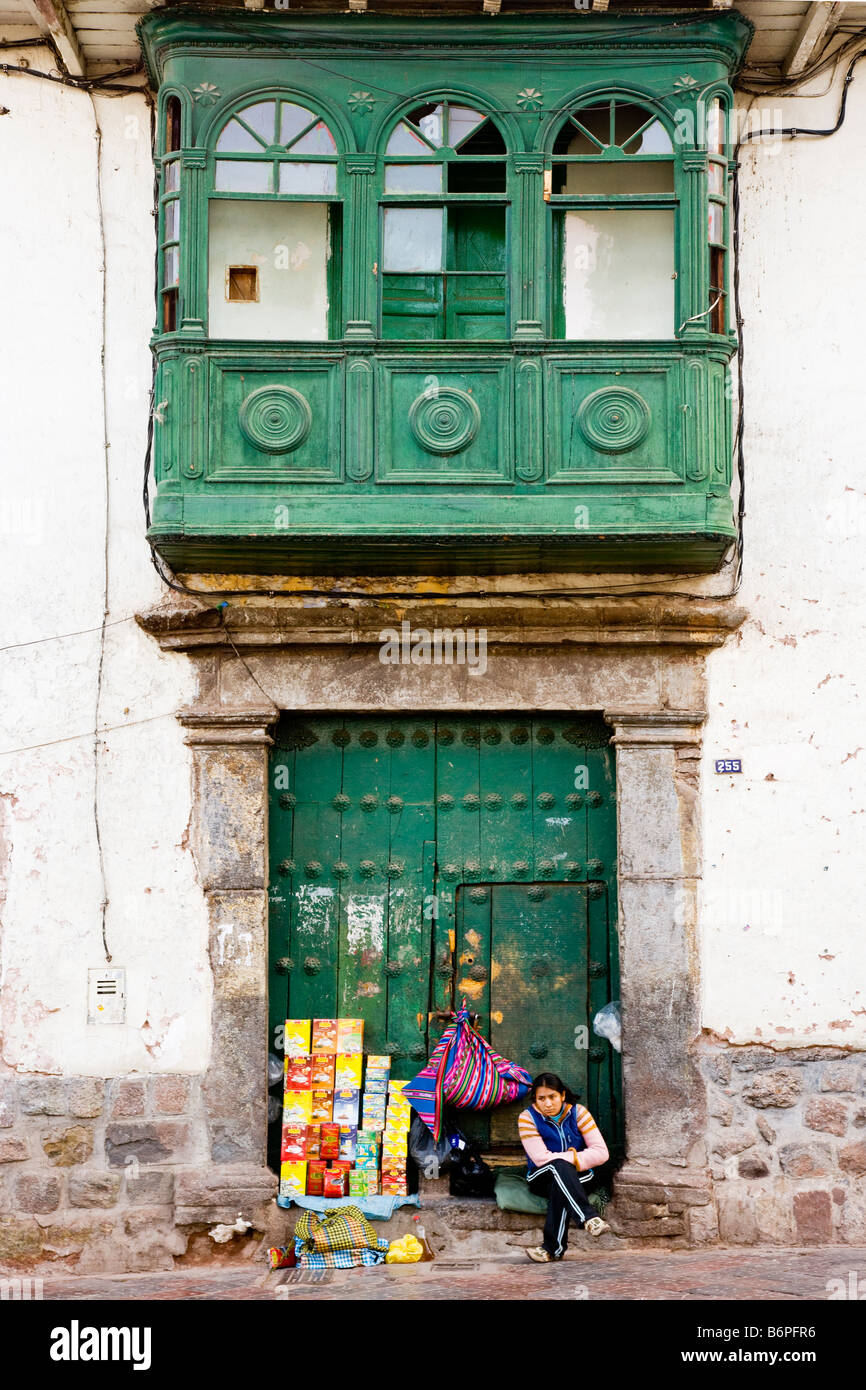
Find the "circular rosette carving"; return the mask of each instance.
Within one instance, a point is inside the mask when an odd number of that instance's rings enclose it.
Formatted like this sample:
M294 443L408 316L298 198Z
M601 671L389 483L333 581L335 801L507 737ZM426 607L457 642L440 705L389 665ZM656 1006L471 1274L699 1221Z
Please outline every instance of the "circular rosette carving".
M293 388L285 386L262 386L253 391L244 399L239 412L239 425L244 436L256 449L270 453L287 453L296 450L308 437L312 424L312 411L306 398Z
M621 453L635 449L646 438L651 422L651 411L644 399L636 392L625 387L601 388L592 393L582 402L577 415L577 427L586 442L594 449L608 453Z
M457 388L439 386L435 392L421 394L413 403L409 412L409 424L416 441L427 452L442 455L450 455L464 451L474 441L482 420L479 407L471 395Z

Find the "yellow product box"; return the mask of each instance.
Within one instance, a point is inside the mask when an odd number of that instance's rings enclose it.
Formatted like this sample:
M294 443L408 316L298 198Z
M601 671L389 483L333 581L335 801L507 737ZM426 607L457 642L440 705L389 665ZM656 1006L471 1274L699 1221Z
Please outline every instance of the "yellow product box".
M286 1020L284 1024L284 1053L285 1057L294 1056L304 1056L310 1053L311 1030L312 1022L309 1018L305 1020Z
M359 1053L338 1053L336 1057L335 1074L335 1089L348 1088L361 1091L363 1056Z
M312 1091L312 1123L332 1123L333 1113L333 1105L334 1091L325 1089L317 1089Z
M302 1196L306 1194L307 1166L306 1161L282 1162L280 1172L280 1196L284 1197L297 1196Z
M302 1124L312 1124L312 1111L313 1095L312 1091L285 1091L283 1099L283 1123Z
M396 1099L396 1097L398 1092L402 1098L402 1090L410 1083L406 1080L399 1080L389 1079L389 1083L388 1086L389 1092L394 1093ZM405 1104L409 1104L408 1099Z
M383 1133L382 1150L382 1156L405 1156L407 1152L407 1137L405 1132L396 1132L387 1130Z
M339 1054L352 1054L361 1057L363 1052L363 1041L364 1023L363 1019L348 1019L342 1018L337 1020L337 1046L335 1050ZM357 1083L360 1087L360 1075Z

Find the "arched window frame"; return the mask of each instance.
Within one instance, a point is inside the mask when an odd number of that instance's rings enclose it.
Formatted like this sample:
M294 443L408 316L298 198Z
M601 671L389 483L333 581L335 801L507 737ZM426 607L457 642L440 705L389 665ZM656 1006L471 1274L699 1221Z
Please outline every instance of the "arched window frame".
M509 333L509 266L511 193L509 175L511 144L503 115L472 94L440 90L414 95L387 119L380 139L379 214L379 337L427 337L439 341L465 340L470 319L488 324L489 334L476 334L476 339L506 339ZM428 216L441 208L439 267L428 272L389 272L387 220L397 210L426 210ZM495 269L460 268L458 244L469 240L459 232L460 219L470 219L473 209L490 224L487 230L495 247L501 230L500 265ZM415 134L420 146L416 153L388 149L403 124L417 131L408 118L424 106L441 107L441 140ZM464 190L449 187L452 167L465 171L469 166L488 176L493 168L492 187ZM389 175L392 170L440 170L438 184L434 178L431 187L395 187ZM406 310L395 310L396 300L389 301L389 289L409 276L418 283L418 300L405 300ZM473 154L465 149L486 128L495 132L501 144L501 154ZM477 112L483 119L450 144L452 114L455 110ZM400 332L400 319L405 318L405 332Z
M158 306L157 331L162 334L176 331L179 323L181 236L181 168L182 150L188 135L189 115L187 94L175 88L167 88L161 93L157 132L157 149L159 161L157 284Z
M551 269L552 303L550 307L554 339L576 342L583 339L567 337L563 275L564 233L565 212L583 208L601 211L623 209L672 211L673 217L673 308L668 332L651 336L660 341L676 339L680 319L681 238L683 233L681 214L682 185L681 172L670 115L651 94L629 88L605 89L584 94L559 112L549 128L545 148L544 199L550 205L548 244ZM627 192L555 192L557 166L644 166L653 165L670 165L672 171L671 190ZM560 134L568 122L580 121L580 112L605 106L610 110L609 142L605 147L584 125L583 130L598 152L591 154L559 154L554 151ZM620 143L616 143L615 110L616 105L643 107L647 113L647 119ZM628 147L656 123L663 130L670 148L658 153L629 151ZM607 341L615 341L618 335L610 335ZM623 338L627 341L634 335L624 334Z
M711 333L724 334L730 332L729 284L731 245L731 212L729 195L731 174L731 148L730 133L731 103L729 89L717 86L702 94L701 102L702 128L699 133L707 155L707 207L706 222L709 266L707 327Z
M328 318L327 339L338 338L342 331L342 293L341 252L343 231L344 169L347 144L342 124L318 99L296 90L269 88L264 90L246 92L216 113L204 137L207 151L207 203L229 201L326 204L328 208L328 251L327 274ZM221 164L253 165L271 169L265 189L218 187ZM309 171L320 169L327 172L320 187L282 189L281 171L299 167ZM272 104L274 108L274 138L269 144L244 115L250 108ZM260 140L261 148L245 150L219 149L220 141L233 122L237 122L251 141ZM285 108L299 108L310 113L310 119L292 130L290 139L280 143ZM327 133L334 147L319 152L299 148L322 127ZM215 336L212 331L209 312L209 336Z

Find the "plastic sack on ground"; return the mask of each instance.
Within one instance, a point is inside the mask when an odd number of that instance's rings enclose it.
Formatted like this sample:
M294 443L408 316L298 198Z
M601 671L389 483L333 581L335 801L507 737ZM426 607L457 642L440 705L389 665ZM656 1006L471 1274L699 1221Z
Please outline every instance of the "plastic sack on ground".
M403 1263L413 1263L421 1260L424 1251L420 1242L413 1234L409 1233L391 1242L385 1260L386 1264Z
M621 1019L620 1000L610 1002L597 1012L592 1024L593 1030L598 1036L608 1039L615 1050L619 1053L621 1052Z
M443 1134L437 1141L426 1124L417 1113L413 1113L409 1132L408 1147L409 1154L425 1178L434 1179L440 1177L447 1168L451 1157L451 1147L448 1136Z
M532 1079L529 1072L495 1053L469 1022L469 1012L463 999L461 1009L452 1016L453 1021L444 1031L426 1066L402 1090L437 1141L441 1137L443 1105L447 1102L459 1108L480 1110L518 1100L528 1093Z

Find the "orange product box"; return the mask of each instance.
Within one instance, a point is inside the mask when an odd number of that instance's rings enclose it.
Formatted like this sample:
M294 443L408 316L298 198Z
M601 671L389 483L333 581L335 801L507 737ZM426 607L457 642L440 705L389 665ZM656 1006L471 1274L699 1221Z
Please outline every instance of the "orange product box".
M285 1197L300 1195L305 1195L306 1191L307 1165L306 1161L281 1162L280 1179L280 1196Z
M310 1196L324 1196L324 1177L327 1167L326 1160L315 1160L308 1163L306 1194Z
M364 1023L363 1019L350 1019L342 1018L337 1020L337 1043L336 1052L342 1054L354 1054L361 1056L363 1052L363 1041ZM357 1084L360 1085L360 1076Z
M311 1059L311 1084L313 1089L324 1089L333 1090L335 1083L335 1057L330 1054L314 1054Z
M306 1125L306 1155L308 1159L320 1159L320 1126L317 1122Z
M300 1056L286 1055L284 1069L284 1090L308 1091L312 1089L311 1072L311 1060L309 1056Z
M302 1160L307 1157L307 1125L300 1123L283 1124L281 1136L281 1162L293 1162Z
M312 1120L312 1091L306 1091L286 1090L283 1096L283 1124L289 1123L310 1124Z
M335 1072L335 1089L347 1088L361 1091L363 1058L360 1053L338 1053L336 1057Z
M340 1128L339 1124L329 1123L322 1123L320 1130L320 1155L322 1159L335 1159L339 1157Z
M329 1168L333 1170L348 1171L352 1170L354 1164L352 1160L338 1158L330 1160Z
M314 1019L312 1025L312 1044L311 1051L316 1054L337 1054L337 1019Z
M309 1055L310 1051L311 1029L311 1020L286 1020L284 1026L284 1056L298 1056Z
M347 1195L348 1189L348 1171L327 1169L324 1174L323 1193L324 1197L342 1197Z
M312 1092L312 1105L311 1120L315 1123L330 1123L333 1118L333 1105L334 1093L330 1090L317 1089Z

